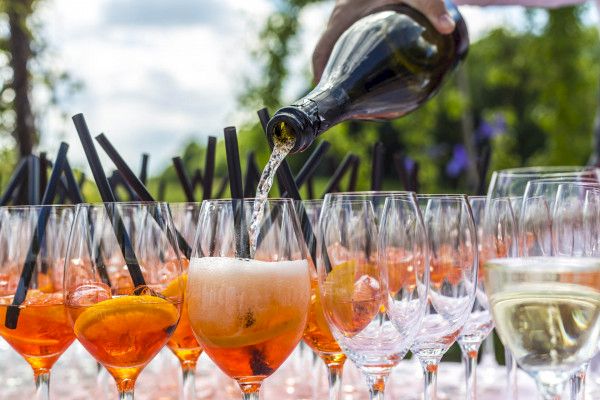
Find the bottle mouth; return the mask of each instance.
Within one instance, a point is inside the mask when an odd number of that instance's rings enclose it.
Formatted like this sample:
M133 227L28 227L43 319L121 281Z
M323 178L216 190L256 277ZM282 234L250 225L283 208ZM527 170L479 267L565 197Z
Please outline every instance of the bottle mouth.
M268 123L267 128L267 134L271 147L278 141L286 142L290 140L294 140L294 145L290 151L290 154L305 151L315 139L315 134L310 123L310 119L302 111L289 107L278 110Z

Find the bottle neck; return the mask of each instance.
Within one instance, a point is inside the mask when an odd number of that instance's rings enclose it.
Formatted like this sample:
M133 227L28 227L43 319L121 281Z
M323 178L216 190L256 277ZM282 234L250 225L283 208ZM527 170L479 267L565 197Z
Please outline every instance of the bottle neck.
M269 122L267 129L269 139L272 143L274 138L281 134L282 130L282 124L285 124L285 128L295 137L296 142L290 153L300 152L307 149L318 136L343 119L345 109L349 101L348 96L342 88L320 87L323 85L319 85L307 95L289 106L278 110Z

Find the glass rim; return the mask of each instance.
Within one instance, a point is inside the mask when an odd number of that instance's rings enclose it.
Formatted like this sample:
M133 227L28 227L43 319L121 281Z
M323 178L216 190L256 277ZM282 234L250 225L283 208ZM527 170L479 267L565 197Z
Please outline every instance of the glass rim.
M458 198L463 199L467 199L468 201L469 196L465 194L418 194L416 195L417 199L429 199L427 198L436 199L456 199Z
M0 210L25 210L42 209L46 208L55 209L76 209L79 205L85 203L79 203L77 204L59 204L39 205L41 204L35 205L14 205L0 206Z
M78 203L76 206L77 209L82 208L104 208L108 205L124 207L124 208L136 206L148 206L146 207L155 206L168 206L168 203L163 201L128 201L124 202L96 202L92 203L88 202L82 203Z
M328 193L325 195L331 197L344 196L353 197L365 196L363 197L371 196L375 197L375 196L379 197L395 195L398 196L409 196L416 193L413 191L361 191L349 192L340 192Z
M530 167L526 167L512 168L495 171L493 172L498 176L521 176L519 177L538 176L541 174L548 175L569 174L588 171L598 171L599 167L589 166L534 166Z
M164 202L166 203L170 206L200 206L202 203L202 201L188 202L190 201L183 201L181 202Z
M316 205L323 204L324 200L325 199L311 199L309 200L293 200L296 202L300 202L307 205Z
M255 197L246 197L242 199L227 198L215 199L211 199L203 200L202 203L213 203L218 204L223 203L227 203L231 204L231 202L235 200L239 201L242 200L246 202L253 202L259 199ZM277 203L288 203L292 204L296 201L292 198L284 198L279 197L275 198L269 198L265 199L266 202Z

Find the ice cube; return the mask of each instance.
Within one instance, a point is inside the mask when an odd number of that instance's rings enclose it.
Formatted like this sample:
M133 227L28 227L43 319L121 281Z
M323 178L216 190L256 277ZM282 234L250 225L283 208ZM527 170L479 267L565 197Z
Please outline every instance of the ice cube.
M362 275L359 279L355 281L354 286L354 292L352 297L352 301L368 301L380 297L380 292L379 294L381 288L379 282L374 278L370 276L366 275Z
M88 284L85 284L78 287L73 291L69 292L67 299L67 304L70 306L89 306L94 304L111 298L111 290L108 285L101 283L92 283Z

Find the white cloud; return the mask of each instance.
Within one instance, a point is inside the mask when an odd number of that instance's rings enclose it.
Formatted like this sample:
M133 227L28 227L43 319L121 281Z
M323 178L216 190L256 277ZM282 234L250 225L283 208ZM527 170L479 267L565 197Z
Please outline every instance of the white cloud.
M192 136L200 140L209 135L220 135L223 126L241 123L235 114L236 100L243 74L253 68L247 49L252 46L262 22L271 10L269 0L254 0L250 2L223 1L218 5L234 24L217 19L208 23L192 23L185 19L179 24L172 19L168 30L159 24L140 24L134 19L125 25L124 20L117 24L105 21L107 7L114 6L114 0L97 0L85 2L85 7L78 0L55 0L47 4L42 17L46 25L47 39L58 55L60 66L85 84L82 92L61 102L69 115L83 111L93 133L106 132L113 143L133 166L137 165L141 152L151 152L150 172L157 173L177 154L184 142ZM70 120L65 121L57 115L49 115L42 123L42 150L56 151L59 139L65 139L71 144L70 155L74 165L86 166L84 155ZM135 2L142 9L146 2ZM105 166L107 170L113 166L107 161Z

